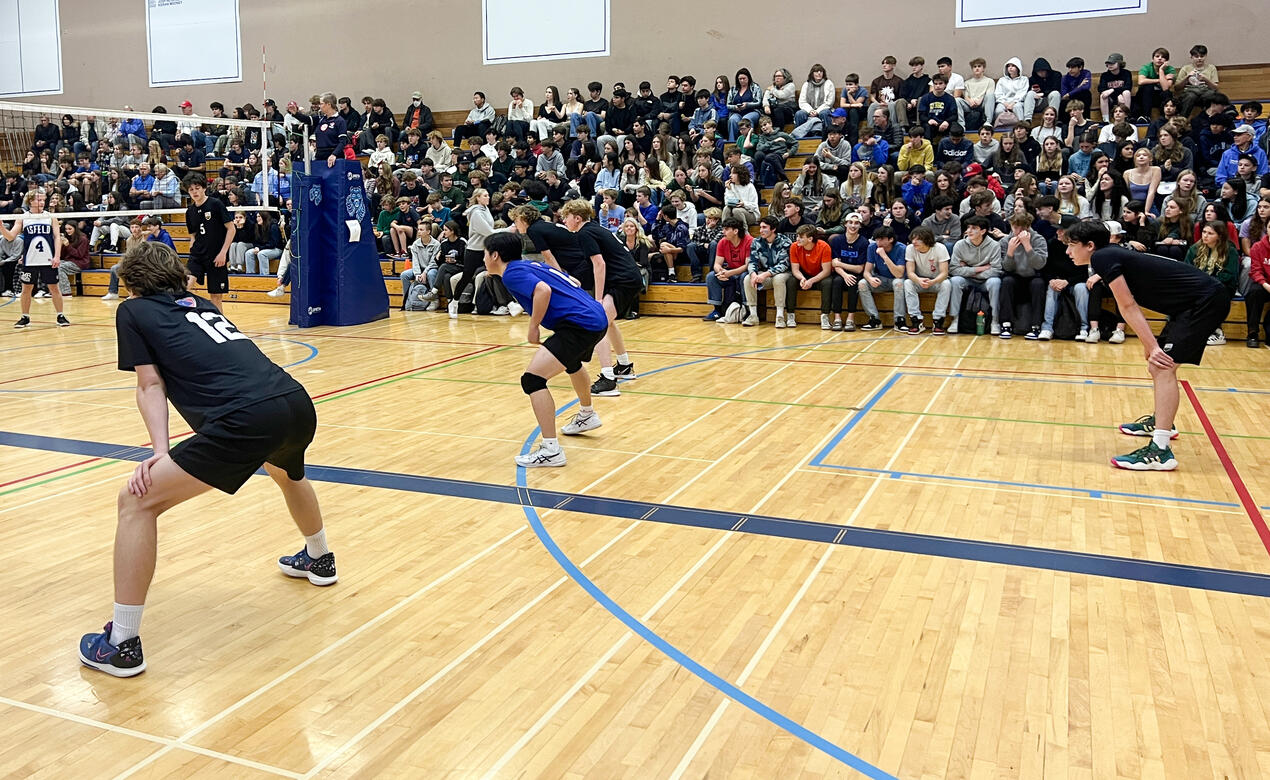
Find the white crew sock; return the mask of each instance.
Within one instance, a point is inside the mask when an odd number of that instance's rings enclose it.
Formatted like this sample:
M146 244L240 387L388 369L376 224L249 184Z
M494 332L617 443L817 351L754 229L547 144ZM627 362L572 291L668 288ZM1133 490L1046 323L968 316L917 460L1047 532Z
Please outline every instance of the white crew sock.
M613 366L605 366L607 367L602 367L601 372L604 377L611 380L615 380L615 372Z
M113 622L110 640L110 644L117 647L124 641L138 636L141 623L144 605L127 605L117 603L113 604Z
M628 353L622 353L617 355L616 356L616 362L621 365L629 365L631 362Z
M561 449L557 438L547 438L545 437L541 439L541 447L548 452L557 452Z
M594 410L592 406L579 405L579 412L584 415L588 415L592 414Z
M328 553L329 549L324 528L313 535L309 536L305 536L305 544L307 553L311 558L316 559Z
M1161 450L1169 448L1173 431L1157 428L1152 435L1153 443Z
M776 311L776 319L784 319L785 313L784 309L778 307Z

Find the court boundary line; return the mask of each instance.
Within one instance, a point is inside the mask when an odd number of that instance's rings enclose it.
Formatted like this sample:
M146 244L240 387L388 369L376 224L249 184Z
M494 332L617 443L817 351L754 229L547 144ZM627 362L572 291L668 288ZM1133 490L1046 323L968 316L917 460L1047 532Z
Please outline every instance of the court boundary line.
M835 545L830 545L825 550L742 670L734 683L739 687L745 685L762 659L832 555ZM681 778L696 757L733 700L725 696L699 732L670 775L673 780ZM801 472L815 455L834 434L837 426L829 428L818 444L778 481L751 511L755 512L778 492L795 473ZM865 396L866 400L882 387L886 387L898 373L900 368L922 347L919 342L882 381ZM852 525L875 490L880 480L875 480L843 525L844 529ZM917 427L916 421L891 460L897 457ZM964 352L968 353L978 338L972 340ZM834 538L841 538L842 532ZM856 356L866 351L862 349Z
M1184 497L1143 494L1133 492L1014 481L956 475L950 475L856 466L826 462L829 456L876 405L905 376L933 376L937 378L1014 382L1050 382L1083 385L1106 385L1090 380L1079 381L969 375L958 373L943 375L901 371L877 394L866 403L812 461L809 465L816 467L873 474L888 475L893 479L912 477L923 479L938 479L953 482L1048 490L1057 492L1082 493L1093 499L1112 496L1203 506L1238 507L1236 503ZM1265 538L1270 538L1270 529ZM1270 542L1266 548L1270 553Z
M1257 505L1193 389L1187 381L1182 380L1181 385L1225 471L1244 509L1252 523L1267 552L1270 553L1270 531Z
M198 746L180 745L173 739L109 723L73 713L0 696L0 704L112 733L123 735L161 746L158 750L146 757L147 765L161 756L178 749L279 776L300 780L301 774L267 764Z
M489 545L484 549L429 582L372 618L348 632L312 655L199 724L176 738L168 749L178 749L187 747L191 739L258 698L325 656L337 650L414 602L418 599L457 576L523 532L526 528L520 526ZM113 780L123 780L162 757L165 751L159 751L118 774ZM294 772L290 776L301 779L304 773Z
M448 673L478 648L474 647L462 658L449 665L339 747L309 771L307 778L328 767L343 754L387 721L416 698L434 682ZM626 469L632 463L676 436L682 429L696 424L723 409L727 402L721 401L712 408L701 413L692 422L673 431L594 480L579 492L584 494L604 481ZM572 577L563 576L546 591L478 642L479 647L509 626L532 606ZM517 504L527 513L532 511L536 518L541 518L536 509L530 509L532 494L529 488L521 485L519 478L514 493ZM637 518L612 540L583 561L579 566L587 566L610 547L640 525ZM733 394L737 396L747 393L775 377L789 367L788 363L765 373L762 377ZM727 457L726 453L717 457L687 483L677 488L669 496L673 498ZM578 511L564 508L580 496L573 494L563 494L562 500L544 511ZM783 409L729 450L734 450L789 409ZM556 418L579 402L575 399L555 411ZM817 388L841 369L837 369L816 384ZM667 369L660 368L643 373L644 377ZM691 365L705 361L691 361L683 365ZM535 426L531 440L540 430ZM524 470L518 466L516 472L523 475ZM521 451L527 451L527 443Z

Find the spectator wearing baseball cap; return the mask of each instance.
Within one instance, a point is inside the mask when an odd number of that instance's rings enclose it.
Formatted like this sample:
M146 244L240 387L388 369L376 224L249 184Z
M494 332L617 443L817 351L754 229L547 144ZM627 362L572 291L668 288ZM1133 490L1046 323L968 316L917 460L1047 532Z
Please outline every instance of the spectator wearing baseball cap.
M403 127L407 129L414 127L419 129L421 134L425 137L435 126L435 121L431 110L422 100L422 92L414 91L411 96L411 102L406 110L403 123Z
M1116 104L1123 105L1127 112L1130 107L1132 96L1132 76L1126 68L1124 56L1117 52L1110 53L1105 62L1107 69L1100 77L1098 86L1100 102L1103 117L1111 117L1111 105Z
M1214 175L1215 182L1218 187L1238 175L1238 163L1241 156L1250 155L1256 163L1256 172L1258 176L1263 176L1270 171L1265 151L1254 143L1255 128L1249 124L1241 123L1233 129L1234 142L1232 146L1224 151Z
M179 108L182 115L181 119L176 122L176 138L188 137L193 139L194 145L199 148L206 148L206 135L202 130L199 122L193 118L193 105L188 99L179 104ZM183 146L183 142L176 145Z

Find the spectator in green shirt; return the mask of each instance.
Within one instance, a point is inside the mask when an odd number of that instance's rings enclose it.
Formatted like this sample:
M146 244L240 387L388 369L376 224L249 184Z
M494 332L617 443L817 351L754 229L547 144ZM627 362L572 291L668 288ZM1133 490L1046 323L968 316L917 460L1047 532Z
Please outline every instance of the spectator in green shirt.
M1152 61L1142 66L1138 71L1137 90L1135 97L1137 114L1139 123L1149 123L1152 118L1152 111L1158 107L1162 108L1164 100L1173 90L1177 69L1167 63L1171 55L1166 48L1160 47L1155 49L1152 55Z

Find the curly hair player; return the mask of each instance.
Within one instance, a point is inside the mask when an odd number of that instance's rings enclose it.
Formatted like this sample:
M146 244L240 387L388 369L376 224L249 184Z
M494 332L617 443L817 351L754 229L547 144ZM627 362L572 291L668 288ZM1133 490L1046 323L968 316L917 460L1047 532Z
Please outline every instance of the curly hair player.
M1177 375L1178 363L1200 364L1209 336L1224 322L1231 305L1231 296L1219 280L1199 269L1184 263L1111 245L1108 229L1101 221L1084 221L1068 229L1068 255L1077 266L1089 266L1111 290L1124 319L1140 339L1154 386L1154 413L1118 427L1123 434L1152 438L1149 444L1131 453L1110 459L1113 466L1124 469L1170 471L1179 465L1171 450L1170 441L1178 437L1174 419L1180 402ZM1170 316L1157 340L1138 304Z
M270 360L207 300L194 296L186 290L186 271L175 252L162 243L146 242L129 249L119 266L119 277L132 294L116 312L119 369L137 373L137 404L155 451L137 467L118 497L118 521L114 551L115 613L103 632L83 635L78 648L83 664L118 677L131 677L146 670L139 633L146 596L156 565L158 515L213 488L233 494L262 466L281 489L289 511L306 542L298 553L278 559L282 573L323 587L338 581L334 555L328 548L317 496L305 475L305 452L315 432L316 414L310 397L299 383ZM197 433L168 450L168 400Z
M602 426L599 415L593 410L589 376L584 364L591 360L594 349L608 334L609 322L604 305L584 290L579 282L557 269L543 263L523 260L520 236L509 232L497 232L486 239L484 261L487 273L501 277L508 290L530 316L527 339L532 344L540 344L521 377L522 389L529 398L543 438L535 451L515 457L516 465L527 468L565 466L567 459L556 438L555 405L546 381L563 371L567 373L580 403L579 412L560 431L567 435L576 435ZM554 331L545 341L540 336L540 325Z

